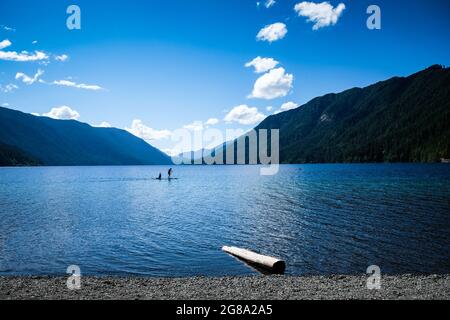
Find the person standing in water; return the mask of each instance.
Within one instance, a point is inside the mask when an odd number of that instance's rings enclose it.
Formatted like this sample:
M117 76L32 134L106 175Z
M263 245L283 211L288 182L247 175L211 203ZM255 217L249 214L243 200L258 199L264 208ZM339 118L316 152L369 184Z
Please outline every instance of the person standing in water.
M173 172L172 168L171 167L168 171L168 178L171 179L172 172Z
M157 179L158 180L162 180L162 175L160 172L159 175Z

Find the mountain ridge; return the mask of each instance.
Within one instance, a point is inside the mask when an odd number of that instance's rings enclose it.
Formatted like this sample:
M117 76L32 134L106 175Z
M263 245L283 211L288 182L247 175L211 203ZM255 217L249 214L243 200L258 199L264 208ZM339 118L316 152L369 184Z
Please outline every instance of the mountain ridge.
M288 164L307 163L354 163L439 162L450 157L450 69L440 65L433 65L425 69L405 77L393 77L362 88L356 87L337 93L330 93L315 98L295 109L268 116L253 130L266 129L270 135L270 129L280 129L280 163ZM235 164L237 160L237 140L246 139L245 134L231 142L225 143L215 148L213 155L226 161L226 152L233 148ZM248 142L245 142L246 148L245 163L249 163ZM270 151L270 137L267 145Z
M82 166L95 165L138 165L171 164L170 157L127 131L115 128L97 128L84 123L73 120L58 120L45 117L40 117L14 110L0 107L0 151L4 150L7 154L11 154L11 147L19 158L27 158L24 164L11 159L3 159L1 165L22 165L31 163L52 166L63 166L78 165Z
M282 163L371 162L436 162L443 158L449 158L450 146L448 137L450 137L450 69L439 65L435 65L406 77L395 77L361 88L352 88L339 93L334 93L315 98L299 108L268 117L254 129L280 129L280 155Z
M362 88L355 87L339 93L330 93L313 99L298 108L267 117L254 129L280 129L280 163L347 163L388 162L439 162L450 157L450 80L450 69L439 65L434 65L406 77L393 77ZM169 156L126 131L114 128L94 128L87 124L72 120L57 120L44 117L38 117L18 111L0 107L0 165L123 165L172 164ZM224 144L215 148L223 153L224 163L228 146ZM235 158L237 141L245 137L234 140ZM190 156L195 159L195 151Z

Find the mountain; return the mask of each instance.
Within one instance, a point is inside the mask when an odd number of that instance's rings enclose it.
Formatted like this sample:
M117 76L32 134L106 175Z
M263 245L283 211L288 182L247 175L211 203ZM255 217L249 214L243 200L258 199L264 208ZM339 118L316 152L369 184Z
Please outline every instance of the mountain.
M126 131L114 128L95 128L81 122L70 120L56 120L45 117L39 117L6 108L0 108L0 166L17 165L46 165L50 166L91 165L138 165L171 164L171 159L167 155Z
M32 157L16 147L3 144L0 143L0 166L36 166L41 164L40 161Z
M288 163L405 162L440 162L441 158L450 159L450 69L437 65L429 68L405 78L397 77L363 88L354 88L338 94L329 94L315 99L296 109L267 117L256 129L280 129L280 163Z
M296 109L267 117L256 129L280 129L280 162L285 163L332 163L355 162L437 162L450 157L450 69L436 65L408 77L397 77L363 88L355 88L336 94L330 94L316 98ZM140 139L125 131L113 128L97 128L75 121L64 121L35 116L0 107L0 165L125 165L170 164L171 160L168 156ZM191 158L197 158L195 152Z

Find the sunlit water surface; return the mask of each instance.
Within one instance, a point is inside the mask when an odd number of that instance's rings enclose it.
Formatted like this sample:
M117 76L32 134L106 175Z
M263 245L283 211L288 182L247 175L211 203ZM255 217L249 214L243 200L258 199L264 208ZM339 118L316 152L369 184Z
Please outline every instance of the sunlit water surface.
M175 167L176 181L157 181L152 179L159 171L166 172L166 167L102 167L0 168L0 275L26 274L39 275L65 274L68 265L79 265L83 274L100 275L184 276L201 275L242 275L255 273L252 269L221 251L222 245L236 245L283 258L287 261L287 274L347 274L364 273L369 265L379 265L385 273L450 273L450 165L285 165L276 176L260 176L258 166L191 166Z

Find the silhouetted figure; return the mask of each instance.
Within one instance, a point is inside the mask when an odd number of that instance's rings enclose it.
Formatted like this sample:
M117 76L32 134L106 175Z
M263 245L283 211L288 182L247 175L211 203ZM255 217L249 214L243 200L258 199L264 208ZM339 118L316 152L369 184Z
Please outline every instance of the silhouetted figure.
M160 172L159 175L157 179L160 180L162 180L162 175Z
M170 180L173 171L171 167L168 171L168 177Z

